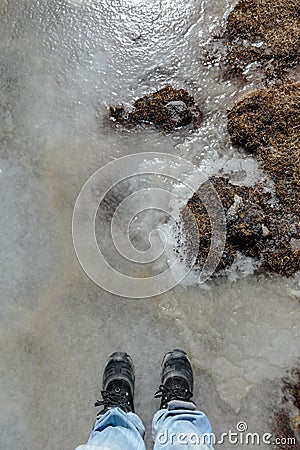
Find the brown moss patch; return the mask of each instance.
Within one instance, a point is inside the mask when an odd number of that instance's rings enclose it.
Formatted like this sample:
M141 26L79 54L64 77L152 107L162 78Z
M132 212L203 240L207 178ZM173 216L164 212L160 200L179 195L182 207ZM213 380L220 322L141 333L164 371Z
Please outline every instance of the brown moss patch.
M280 406L274 415L274 428L275 438L280 440L281 443L274 447L278 450L298 450L300 447L300 369L294 369L291 373L289 377L283 380L283 385L282 392L283 394Z
M202 121L203 115L200 109L196 104L193 96L183 89L176 90L169 85L159 91L136 100L132 111L127 111L123 105L116 106L109 109L109 115L112 121L123 126L130 127L138 125L153 126L153 125L166 131L171 131L188 125L194 128L198 127Z
M218 266L217 271L228 269L238 255L249 256L261 260L262 267L268 271L278 273L282 275L289 276L300 270L300 253L294 244L300 238L295 216L291 213L287 214L282 208L280 203L261 185L251 187L231 185L228 179L221 177L212 177L209 181L215 188L224 207L226 218L227 234L225 250L222 258ZM198 252L196 267L202 268L207 258L211 243L211 225L209 216L201 199L205 190L205 183L190 199L181 212L181 216L186 238L187 252L195 250L195 237L198 230L199 235ZM191 219L192 215L196 220L197 230L194 230L195 223Z
M227 58L228 62L232 68L238 71L243 71L247 65L255 61L259 61L264 68L268 70L270 76L274 75L280 77L284 74L286 69L291 67L300 62L300 4L298 0L240 0L229 15L227 23Z
M299 212L300 172L300 83L291 83L267 89L262 89L252 92L239 101L235 105L228 113L228 130L233 144L244 147L248 151L254 153L262 163L265 170L269 173L275 184L277 194L283 204Z

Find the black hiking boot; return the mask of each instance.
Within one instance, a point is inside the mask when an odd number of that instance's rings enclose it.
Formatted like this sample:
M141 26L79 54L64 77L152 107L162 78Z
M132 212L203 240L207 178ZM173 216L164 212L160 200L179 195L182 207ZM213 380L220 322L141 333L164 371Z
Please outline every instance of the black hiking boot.
M131 358L127 353L119 352L114 352L108 359L106 366L104 370L101 393L103 400L98 400L95 404L96 407L100 406L104 406L104 409L98 413L98 416L104 414L107 410L115 407L119 407L125 412L134 412L134 404L133 400L134 394L134 366Z
M189 402L193 395L193 373L191 365L186 352L175 348L172 352L168 352L164 357L162 364L161 384L158 391L155 394L155 398L161 398L160 409L166 409L170 401L177 400Z

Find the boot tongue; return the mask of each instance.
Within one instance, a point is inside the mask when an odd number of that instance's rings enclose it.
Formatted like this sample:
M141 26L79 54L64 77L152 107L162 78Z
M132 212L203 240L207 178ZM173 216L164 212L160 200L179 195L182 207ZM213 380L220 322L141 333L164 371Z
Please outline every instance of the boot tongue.
M117 394L126 393L130 394L130 386L128 382L124 380L112 380L108 385L106 389L108 391L113 392Z
M176 377L171 377L167 379L165 383L166 387L170 388L171 389L181 389L185 390L186 388L187 390L189 389L188 382L182 377L178 377L174 376Z
M165 386L171 390L174 391L174 397L176 397L180 399L189 400L191 397L188 382L182 377L171 377L166 381Z

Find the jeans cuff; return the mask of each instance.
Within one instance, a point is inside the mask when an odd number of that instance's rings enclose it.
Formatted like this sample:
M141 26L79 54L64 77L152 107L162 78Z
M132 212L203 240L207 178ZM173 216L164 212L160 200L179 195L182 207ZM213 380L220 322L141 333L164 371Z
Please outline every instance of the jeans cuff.
M190 410L192 411L196 410L196 406L193 402L189 401L175 400L173 400L168 403L168 410L172 410L181 409Z

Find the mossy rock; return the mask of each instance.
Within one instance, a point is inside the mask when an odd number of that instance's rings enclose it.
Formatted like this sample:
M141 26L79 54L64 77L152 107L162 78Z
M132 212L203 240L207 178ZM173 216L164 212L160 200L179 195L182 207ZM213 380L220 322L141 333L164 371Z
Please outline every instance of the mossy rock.
M116 106L109 109L109 115L112 121L116 123L130 128L137 125L148 126L155 126L167 132L183 127L189 126L196 129L201 123L203 119L203 115L198 105L196 104L193 96L183 89L176 90L169 85L161 90L138 99L135 101L133 110L127 111L123 105Z
M300 186L300 83L289 83L266 89L260 89L250 93L236 103L228 113L228 123L227 127L233 144L242 147L247 151L256 155L274 182L277 195L283 203L291 208L299 210Z
M227 59L230 66L234 69L240 72L244 70L247 65L256 61L260 62L262 67L267 69L269 76L279 77L284 76L286 70L294 66L300 62L300 4L298 0L240 0L228 17L226 32L227 32Z
M273 428L274 436L278 441L283 443L275 446L275 450L295 450L300 448L300 368L296 368L291 370L288 376L282 380L282 399L277 411L274 414L274 424Z
M223 205L226 219L227 235L224 253L216 272L228 270L238 255L242 255L254 258L261 261L261 266L267 271L289 276L300 270L300 250L294 247L294 242L300 239L299 229L296 222L297 217L291 213L286 214L280 202L274 198L270 192L266 192L265 186L259 184L252 187L232 185L227 178L220 177L213 177L207 182L213 185ZM203 193L209 192L204 183L200 188L189 200L181 212L182 223L186 238L185 247L186 254L193 254L195 248L199 249L196 263L196 267L201 270L204 265L209 253L211 242L211 225L210 218L202 201ZM195 230L195 222L198 230ZM196 238L200 242L195 242ZM215 201L212 197L211 202Z

